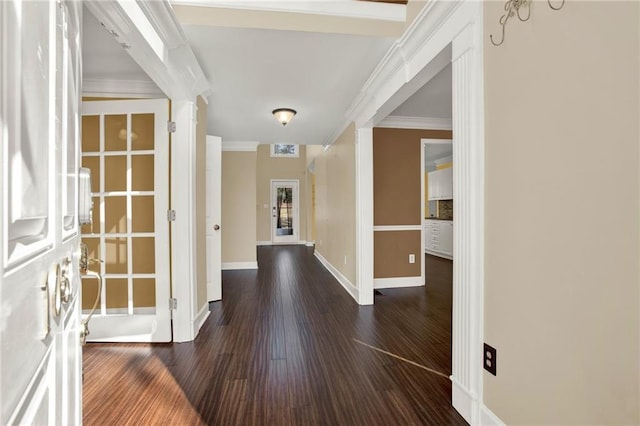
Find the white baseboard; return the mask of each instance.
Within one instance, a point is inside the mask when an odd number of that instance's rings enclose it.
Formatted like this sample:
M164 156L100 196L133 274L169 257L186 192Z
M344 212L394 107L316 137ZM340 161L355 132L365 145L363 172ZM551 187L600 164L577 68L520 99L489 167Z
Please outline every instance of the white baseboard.
M210 314L208 301L203 306L193 321L193 335L194 339L198 335L199 331L206 320Z
M353 298L357 303L359 300L359 290L338 270L316 250L314 251L314 255L323 265L336 279Z
M257 241L256 244L258 246L268 246L272 245L272 242L270 241Z
M221 269L224 270L233 270L254 269L258 269L258 265L257 261L254 261L250 262L223 262L222 265Z
M307 241L306 244L307 247L311 247L315 246L315 241Z
M487 407L483 404L480 404L480 426L505 426L505 423L498 417Z
M474 407L477 403L477 398L470 394L466 388L464 388L452 375L451 379L452 383L452 405L469 424L473 424L473 417Z
M420 286L424 286L424 280L421 276L409 277L385 278L374 278L374 289L392 288L415 287Z

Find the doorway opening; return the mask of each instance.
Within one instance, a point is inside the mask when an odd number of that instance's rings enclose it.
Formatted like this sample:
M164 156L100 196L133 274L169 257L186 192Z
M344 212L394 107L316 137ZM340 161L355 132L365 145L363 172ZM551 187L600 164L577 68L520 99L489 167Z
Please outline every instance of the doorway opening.
M271 222L272 234L272 243L277 244L295 243L299 241L299 180L271 180L271 206L272 218Z

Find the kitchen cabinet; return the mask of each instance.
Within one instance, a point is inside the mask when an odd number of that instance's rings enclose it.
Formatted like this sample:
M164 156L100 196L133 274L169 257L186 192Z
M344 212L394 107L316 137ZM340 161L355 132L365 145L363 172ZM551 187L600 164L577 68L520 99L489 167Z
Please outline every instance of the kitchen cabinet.
M453 221L432 219L430 220L425 220L424 224L425 252L437 256L452 259L453 257Z
M448 200L453 199L453 168L451 167L445 169L433 171L428 173L428 177L427 192L429 200Z

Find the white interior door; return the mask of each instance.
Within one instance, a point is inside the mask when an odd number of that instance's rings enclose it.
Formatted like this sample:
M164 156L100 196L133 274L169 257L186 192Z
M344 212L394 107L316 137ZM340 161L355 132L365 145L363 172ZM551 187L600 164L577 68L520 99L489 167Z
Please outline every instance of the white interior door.
M92 265L104 278L100 295L95 280L83 279L83 312L87 314L97 297L100 303L91 320L88 341L143 342L171 342L169 231L167 215L169 203L169 145L167 127L169 104L167 99L83 102L82 160L83 166L92 169L93 183L94 224L83 228L83 241L88 245L91 257L101 259L102 263Z
M299 242L299 180L271 180L271 198L272 242L276 244L295 243Z
M221 269L221 159L221 151L222 139L219 137L207 135L206 142L206 192L207 196L206 209L206 223L207 269L207 296L209 301L222 300Z
M0 6L0 185L2 189L0 220L0 424L81 424L81 366L78 250L79 246L78 207L78 154L80 58L79 36L82 8L79 2L43 2L1 1Z

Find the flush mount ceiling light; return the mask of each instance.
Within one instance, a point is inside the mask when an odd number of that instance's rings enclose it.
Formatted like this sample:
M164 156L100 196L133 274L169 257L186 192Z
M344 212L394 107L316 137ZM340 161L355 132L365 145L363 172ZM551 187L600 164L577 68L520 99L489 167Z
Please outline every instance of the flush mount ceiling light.
M297 113L295 110L288 108L279 108L273 110L272 113L277 120L284 126L286 126L296 114Z

